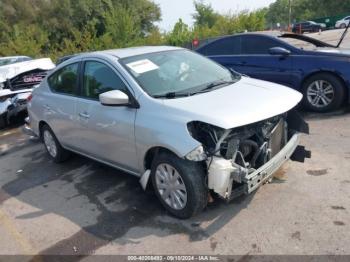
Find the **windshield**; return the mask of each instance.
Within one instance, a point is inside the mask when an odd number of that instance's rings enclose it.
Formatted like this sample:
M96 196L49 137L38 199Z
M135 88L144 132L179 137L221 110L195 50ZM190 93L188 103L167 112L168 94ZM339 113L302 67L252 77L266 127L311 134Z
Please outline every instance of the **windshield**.
M237 73L231 72L223 67L204 57L187 50L175 50L155 53L151 53L122 59L120 61L124 66L132 75L146 92L151 96L156 97L166 96L170 94L175 98L177 94L188 95L211 90L215 87L223 86L239 80L241 76Z

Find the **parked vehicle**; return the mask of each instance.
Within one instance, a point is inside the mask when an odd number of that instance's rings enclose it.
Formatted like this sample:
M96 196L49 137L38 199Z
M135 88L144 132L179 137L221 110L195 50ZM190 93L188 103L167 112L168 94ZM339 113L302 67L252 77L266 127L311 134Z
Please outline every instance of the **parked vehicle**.
M339 28L344 29L349 25L350 17L350 16L346 16L348 17L345 17L342 19L336 22L335 27L335 28Z
M278 35L250 33L222 37L206 41L200 47L196 49L197 52L206 56L228 68L255 78L269 81L285 85L293 88L303 93L304 97L302 102L305 107L310 110L320 112L325 112L339 108L345 102L349 102L350 86L350 69L349 65L350 55L350 50L340 48L303 35L299 35L288 33Z
M76 56L60 64L33 92L29 105L29 119L24 131L42 138L48 153L55 162L61 162L67 159L71 150L139 177L144 189L151 182L160 201L169 212L180 218L188 218L200 212L207 204L209 190L228 200L242 194L249 194L273 176L274 172L290 157L298 146L298 131L307 132L307 125L292 110L303 97L300 93L283 86L246 77L232 72L204 57L185 49L172 47L141 47L98 52Z
M52 70L55 66L49 58L39 59L35 60L29 57L23 56L19 56L15 57L4 57L0 58L0 129L9 123L11 119L16 118L18 115L26 113L27 105L27 99L30 95L33 88L41 82L46 75L48 70Z
M313 21L306 21L304 22L294 23L292 29L293 33L298 33L302 34L306 32L317 32L322 31L326 29L326 24L322 23L317 23Z
M81 54L85 54L83 53L76 53L78 54L73 54L64 56L59 58L58 59L56 63L57 66L62 63L68 60L69 59L70 59Z
M16 63L21 62L32 60L33 59L27 56L13 56L11 57L0 57L0 66L3 66Z

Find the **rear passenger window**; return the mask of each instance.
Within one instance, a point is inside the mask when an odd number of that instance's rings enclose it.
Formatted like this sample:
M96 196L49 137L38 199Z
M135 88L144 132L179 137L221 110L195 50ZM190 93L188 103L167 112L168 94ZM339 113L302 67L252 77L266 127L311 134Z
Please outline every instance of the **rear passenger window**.
M243 48L242 53L245 54L269 54L269 49L275 47L281 46L281 44L267 37L253 36L247 36L243 38L242 43Z
M240 54L241 50L241 37L230 37L222 39L221 39L214 42L210 44L203 48L203 51L199 51L200 53L208 56L215 55L235 55Z
M89 98L94 99L98 99L99 95L106 92L113 90L120 90L125 92L127 89L124 83L116 73L110 68L106 65L102 63L93 61L89 61L85 63L84 77L84 81L83 96Z
M59 93L72 95L76 93L77 88L78 72L78 63L74 63L64 67L56 72L48 78L48 83L51 89L55 92Z

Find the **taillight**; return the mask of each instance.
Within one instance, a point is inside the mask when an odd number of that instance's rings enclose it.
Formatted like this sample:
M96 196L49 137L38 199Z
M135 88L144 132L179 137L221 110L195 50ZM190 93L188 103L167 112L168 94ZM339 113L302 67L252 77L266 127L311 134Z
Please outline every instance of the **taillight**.
M30 102L31 101L33 97L31 93L27 98L27 102Z

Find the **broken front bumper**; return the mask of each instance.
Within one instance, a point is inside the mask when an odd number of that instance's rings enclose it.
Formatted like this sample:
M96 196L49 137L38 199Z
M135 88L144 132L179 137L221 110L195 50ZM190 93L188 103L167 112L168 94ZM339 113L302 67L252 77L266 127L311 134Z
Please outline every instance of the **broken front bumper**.
M244 184L244 193L249 194L256 190L259 186L267 181L272 178L274 174L293 154L299 143L299 135L295 134L289 141L282 150L278 153L269 161L261 167L252 173L243 178Z
M217 163L213 163L209 169L208 184L209 188L218 194L223 198L227 200L231 200L243 194L250 194L260 186L273 177L274 173L288 160L289 160L298 146L299 142L299 134L295 134L281 150L271 159L258 169L251 172L243 171L238 168L233 166L231 162L223 159L216 159L212 161Z

